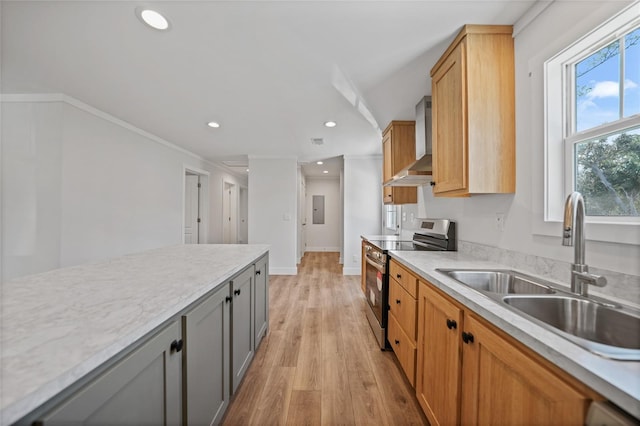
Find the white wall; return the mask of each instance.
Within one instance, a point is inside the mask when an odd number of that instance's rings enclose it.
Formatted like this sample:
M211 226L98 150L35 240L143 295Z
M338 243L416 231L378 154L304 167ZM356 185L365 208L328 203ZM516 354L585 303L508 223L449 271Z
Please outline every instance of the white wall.
M2 237L3 279L6 279L182 242L183 202L183 177L185 165L210 172L210 205L209 242L221 242L221 209L220 205L222 178L245 184L242 180L225 173L202 159L76 100L60 95L4 95L2 105L3 122L2 131L2 201L3 208Z
M533 224L541 218L543 202L542 188L544 167L543 160L543 62L623 8L628 2L588 2L555 2L515 37L516 85L516 119L517 189L515 194L478 196L462 199L433 197L429 186L419 188L419 206L405 206L403 211L421 217L442 217L456 219L458 223L459 239L558 260L572 262L574 248L561 246L561 224L555 224L557 231L553 236L535 234ZM633 275L640 275L640 246L587 241L587 263L592 266ZM505 213L505 229L500 233L495 227L495 213ZM403 228L410 228L412 224L405 222ZM571 17L569 26L566 17Z
M296 262L297 216L297 199L298 195L297 178L297 159L293 157L289 158L266 158L249 156L249 243L262 243L270 245L269 260L270 273L281 275L295 275L297 271Z
M307 177L306 182L306 216L309 220L306 226L306 251L329 251L340 252L341 230L340 224L341 216L340 183L339 177L329 179L314 177ZM313 210L312 201L314 195L324 195L325 220L325 224L313 224Z
M366 157L356 157L344 156L344 258L343 275L361 275L361 235L381 234L382 176L382 158L378 156Z

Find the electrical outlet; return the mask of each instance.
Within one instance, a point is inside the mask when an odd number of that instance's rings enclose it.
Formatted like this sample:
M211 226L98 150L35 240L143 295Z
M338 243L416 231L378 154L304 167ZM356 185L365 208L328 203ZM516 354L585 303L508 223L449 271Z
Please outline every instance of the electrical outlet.
M495 221L496 227L497 230L502 231L504 230L504 224L505 218L504 213L496 213Z

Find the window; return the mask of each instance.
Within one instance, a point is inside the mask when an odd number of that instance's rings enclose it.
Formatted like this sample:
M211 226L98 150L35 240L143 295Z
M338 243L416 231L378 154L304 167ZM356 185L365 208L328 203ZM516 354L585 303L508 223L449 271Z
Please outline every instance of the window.
M384 226L387 231L391 231L394 233L399 233L399 225L398 221L399 211L401 208L400 206L392 205L383 205L384 215Z
M589 222L640 224L640 4L636 3L545 63L545 94L546 132L545 221L559 220L566 195L573 191L582 192Z

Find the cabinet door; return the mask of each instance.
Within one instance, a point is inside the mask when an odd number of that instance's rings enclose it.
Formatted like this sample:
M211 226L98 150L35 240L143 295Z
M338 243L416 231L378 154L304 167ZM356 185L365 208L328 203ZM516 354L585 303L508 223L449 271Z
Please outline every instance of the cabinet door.
M208 425L220 421L228 405L230 389L229 381L230 375L229 357L230 351L230 309L231 305L230 286L228 282L195 308L183 316L183 327L185 343L185 368L186 374L184 399L185 405L186 423L193 425Z
M462 326L463 314L461 310L425 283L420 282L419 288L418 347L418 363L417 368L416 391L419 402L432 425L450 425L459 424L461 357L459 334Z
M256 350L262 339L267 334L269 319L269 300L268 277L268 259L266 255L255 264L255 323L254 328L255 332L254 345Z
M468 187L468 147L467 143L468 131L466 119L466 88L465 81L466 75L465 56L466 42L464 39L451 53L432 78L432 101L433 106L432 115L433 143L433 177L435 194L453 191L465 191Z
M462 424L502 424L583 425L590 398L585 396L523 352L482 324L471 315L466 315L464 329L473 336L473 341L462 345L463 351Z
M416 337L417 300L410 295L394 278L389 278L389 312L393 314L397 320L399 324L403 329L408 337L415 343Z
M175 322L165 328L133 352L68 399L41 420L42 425L133 425L138 424L181 425L182 353L171 350L171 342L181 340L180 322Z
M253 317L253 312L255 300L253 294L254 266L246 269L234 278L231 282L233 302L232 305L232 319L231 326L232 330L231 339L232 353L231 357L232 385L232 394L235 392L249 366L254 354Z

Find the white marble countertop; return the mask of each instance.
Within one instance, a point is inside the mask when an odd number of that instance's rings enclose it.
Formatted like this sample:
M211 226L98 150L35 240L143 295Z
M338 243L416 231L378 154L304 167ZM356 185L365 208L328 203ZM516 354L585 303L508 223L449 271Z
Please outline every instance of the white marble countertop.
M640 418L640 362L611 360L594 354L578 346L522 316L517 314L490 298L437 271L436 268L489 268L514 269L497 263L477 260L467 255L456 252L391 251L389 255L458 301L486 319L551 362L575 377L637 418ZM537 275L521 270L532 276ZM559 288L565 287L558 283ZM548 281L555 282L543 276Z
M0 335L0 425L7 425L18 420L156 328L174 317L191 304L269 251L267 245L178 245L126 256L105 261L61 269L17 279L1 284Z

